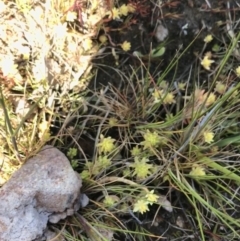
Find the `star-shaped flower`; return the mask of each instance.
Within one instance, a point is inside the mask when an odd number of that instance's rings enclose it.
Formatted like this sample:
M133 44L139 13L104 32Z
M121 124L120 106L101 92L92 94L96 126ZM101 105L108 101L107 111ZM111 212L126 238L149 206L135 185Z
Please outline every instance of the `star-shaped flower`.
M215 140L213 140L214 136L214 133L209 131L205 131L203 134L204 141L209 144Z
M153 166L152 164L148 164L149 160L146 158L142 158L140 161L138 157L135 157L134 159L134 163L132 164L131 165L132 168L134 168L134 171L133 175L135 175L140 179L145 178L151 173L151 169Z
M144 200L141 199L137 201L134 205L133 213L134 212L140 212L142 214L146 212L147 211L149 211L148 204L148 202Z
M127 41L124 41L121 45L121 47L125 52L130 50L131 48L131 43Z
M206 175L204 167L203 167L199 165L194 165L190 173L189 174L193 176L205 176Z
M207 55L206 54L201 62L201 64L206 70L210 70L210 68L211 64L215 62L214 60L209 59L209 56Z
M99 153L103 153L106 154L112 152L116 147L114 143L116 140L110 137L106 137L106 138L102 135L101 134L100 141L97 145Z
M145 197L146 197L148 203L151 204L156 203L159 197L158 195L154 194L154 190L150 191L149 193L147 193Z

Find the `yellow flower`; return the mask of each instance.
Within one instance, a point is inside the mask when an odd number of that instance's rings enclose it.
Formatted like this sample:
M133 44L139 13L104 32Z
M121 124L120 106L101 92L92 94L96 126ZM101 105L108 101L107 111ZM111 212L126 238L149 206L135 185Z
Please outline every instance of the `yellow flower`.
M104 154L112 152L116 147L114 143L117 140L110 138L112 137L109 137L105 138L102 134L100 138L100 143L97 144L98 149L99 153L104 153Z
M72 11L68 11L66 17L66 21L71 22L75 22L73 21L77 19L77 13Z
M154 103L159 103L163 94L163 90L156 89L155 88L152 94L152 95L154 98Z
M189 174L193 176L205 176L206 174L205 169L201 166L196 164L196 165L193 166L191 172Z
M150 147L157 147L158 145L163 143L164 141L163 137L160 137L157 132L150 132L148 129L145 134L144 132L143 138L145 139L140 144L144 146L143 148L144 150L149 148Z
M99 41L102 43L106 43L108 39L107 39L106 35L102 35L99 37Z
M145 178L151 173L150 171L153 165L152 164L148 164L146 163L150 161L146 158L142 158L139 162L139 158L135 157L134 159L134 163L132 164L131 165L132 168L134 168L134 172L133 175L137 177L139 179Z
M205 131L203 134L204 141L209 144L215 140L213 140L214 136L214 133L209 131Z
M125 51L129 51L131 48L131 43L127 41L125 41L120 45L123 50Z
M209 59L209 56L207 55L206 54L201 62L201 64L206 70L210 70L210 68L211 64L215 62L214 60Z
M221 94L225 93L226 89L226 85L221 82L217 81L216 84L216 86L214 90L220 94Z
M154 195L154 190L150 191L148 194L147 193L145 197L146 197L148 203L151 204L156 203L158 200L159 196L155 194Z
M142 152L141 148L140 148L137 146L135 146L131 151L131 155L134 156L139 156Z
M186 87L186 83L178 83L178 88L183 91L183 89L184 91Z
M82 45L83 49L86 51L91 49L93 44L91 39L89 38L87 38L83 40Z
M216 95L214 93L210 93L205 104L207 106L209 106L213 104L216 100ZM206 93L203 95L205 100L206 96L207 98L208 93Z
M240 77L240 66L239 66L235 69L237 77Z
M208 35L204 38L204 42L207 43L211 42L213 39L212 35L208 34L210 35Z
M115 6L114 8L111 8L113 9L106 14L111 16L113 20L118 19L120 18L119 13L119 8L118 10Z
M174 98L175 97L172 92L168 92L170 93L167 93L163 101L164 104L172 104L176 102Z
M147 211L149 211L148 204L149 203L144 200L141 200L141 199L137 201L134 205L133 213L134 212L140 212L142 214L146 212Z
M119 14L125 16L127 16L129 11L129 9L127 5L125 4L121 5L121 7L119 9Z

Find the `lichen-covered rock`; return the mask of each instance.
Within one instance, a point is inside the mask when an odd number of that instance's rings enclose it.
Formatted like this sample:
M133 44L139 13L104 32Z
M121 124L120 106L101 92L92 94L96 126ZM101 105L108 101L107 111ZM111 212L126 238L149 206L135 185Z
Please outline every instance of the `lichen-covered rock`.
M11 178L0 190L0 241L30 241L42 237L47 225L48 221L56 223L61 219L73 214L80 206L79 202L80 198L80 189L82 184L81 180L72 168L66 156L57 149L51 146L45 146L37 155L27 161L19 170L15 172Z

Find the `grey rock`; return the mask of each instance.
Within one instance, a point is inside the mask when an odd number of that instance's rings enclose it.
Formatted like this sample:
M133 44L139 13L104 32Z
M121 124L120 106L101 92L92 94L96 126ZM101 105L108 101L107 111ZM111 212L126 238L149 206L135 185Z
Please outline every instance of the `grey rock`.
M157 41L157 42L161 42L163 41L168 37L169 33L168 29L167 28L163 26L161 22L160 21L156 29L155 33L155 37Z
M10 179L0 190L0 241L31 241L42 237L46 229L48 220L50 222L56 223L61 219L73 214L81 205L79 204L80 194L80 189L82 185L82 181L77 174L72 168L66 156L57 149L51 146L45 146L37 155L31 158L17 171L13 175Z

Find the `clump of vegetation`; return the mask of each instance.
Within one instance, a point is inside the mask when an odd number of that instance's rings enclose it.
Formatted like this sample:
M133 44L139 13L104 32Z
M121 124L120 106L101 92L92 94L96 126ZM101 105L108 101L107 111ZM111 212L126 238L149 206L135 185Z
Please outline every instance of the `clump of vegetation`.
M239 172L239 85L240 67L236 62L240 34L225 43L207 32L201 41L201 51L194 53L194 60L187 69L187 75L178 77L180 63L189 52L201 33L186 46L173 55L169 61L164 60L168 47L168 41L138 48L123 34L125 29L134 29L138 19L143 19L152 15L151 8L160 10L155 2L133 1L106 1L106 9L97 1L87 2L75 1L74 5L69 2L56 1L48 10L52 13L57 9L53 19L49 18L45 27L52 26L51 30L57 28L53 39L45 37L50 43L52 56L47 59L48 64L56 57L57 68L63 64L70 71L65 79L61 80L59 71L57 78L35 74L39 58L35 58L29 53L22 56L27 60L27 70L18 83L14 77L19 68L14 57L10 65L1 64L1 82L5 81L1 88L2 119L0 123L2 151L12 165L0 170L8 174L13 172L23 160L36 153L43 144L50 143L64 151L69 158L73 167L83 180L83 191L90 197L90 204L74 216L54 227L68 240L160 240L161 238L193 240L238 240L240 227L239 220L240 213ZM117 79L118 84L111 80L108 73L109 83L101 86L97 83L105 69ZM95 55L92 68L78 69L89 55ZM81 89L82 81L94 81L94 87L87 88L88 84L84 83ZM102 62L105 58L109 58L112 65ZM85 38L84 28L89 30L89 36ZM24 6L24 14L29 14L30 9L28 4L28 12ZM20 98L16 105L14 101L18 94ZM12 163L16 159L20 163ZM87 16L92 20L87 22ZM6 82L12 81L10 86Z

